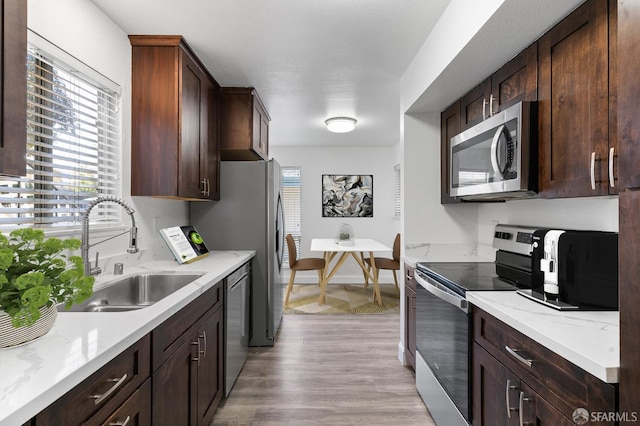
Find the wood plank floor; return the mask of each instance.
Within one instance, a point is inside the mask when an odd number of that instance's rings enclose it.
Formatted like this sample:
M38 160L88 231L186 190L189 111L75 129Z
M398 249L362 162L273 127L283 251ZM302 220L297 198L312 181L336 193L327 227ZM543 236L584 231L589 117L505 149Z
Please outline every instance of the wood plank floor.
M413 371L401 365L396 354L399 337L399 315L285 315L274 348L250 348L250 354L228 399L222 400L211 425L351 425L355 424L376 425L435 425L415 388Z

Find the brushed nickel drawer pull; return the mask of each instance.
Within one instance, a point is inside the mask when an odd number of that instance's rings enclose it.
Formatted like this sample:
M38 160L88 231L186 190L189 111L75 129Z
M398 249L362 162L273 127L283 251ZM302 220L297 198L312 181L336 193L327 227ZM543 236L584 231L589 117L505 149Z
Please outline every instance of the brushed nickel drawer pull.
M111 426L127 426L130 420L130 416L126 416L128 417L123 421L110 422L108 425Z
M591 153L590 168L590 179L592 191L596 189L595 174L595 167L596 155L595 151Z
M507 378L506 382L505 391L505 396L507 413L507 417L511 419L511 411L517 411L517 409L516 408L512 408L510 402L510 391L518 388L516 387L518 386L512 386L511 384L511 380Z
M489 117L493 116L494 115L493 106L494 99L495 99L493 94L490 95L489 108Z
M524 404L525 400L526 402L530 401L530 399L525 397L523 391L520 392L519 403L519 426L523 426L526 424L530 424L524 422Z
M510 353L516 359L529 367L531 367L532 366L533 360L524 358L520 354L516 353L519 351L517 349L513 349L506 345L505 348L509 354Z
M200 356L198 356L202 353L200 344L200 340L198 337L195 342L191 342L192 347L197 345L197 350L196 355L198 355L191 359L191 361L196 361L198 366L199 366L200 360Z
M613 188L615 187L614 165L615 148L616 147L611 147L609 153L609 175L610 187Z
M202 351L203 357L204 358L206 358L207 348L207 342L206 331L203 331L203 335L201 337L203 338L203 342L204 350Z
M120 387L124 384L128 376L126 372L120 379L115 378L108 381L111 382L115 382L113 386L104 393L100 395L92 395L91 398L95 400L94 402L95 406L100 404Z

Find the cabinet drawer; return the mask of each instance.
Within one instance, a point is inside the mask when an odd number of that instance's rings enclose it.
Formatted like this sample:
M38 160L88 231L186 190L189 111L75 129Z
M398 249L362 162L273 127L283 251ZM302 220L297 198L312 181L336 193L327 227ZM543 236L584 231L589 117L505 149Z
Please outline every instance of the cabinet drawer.
M36 418L36 425L70 425L83 423L98 411L109 413L116 410L150 375L149 361L150 357L150 339L147 335L126 350L43 411Z
M417 283L414 277L415 268L412 267L406 264L404 265L405 281L405 285L415 293L416 291L416 287Z
M107 411L103 409L84 424L87 426L113 426L117 425L138 426L151 425L151 379L147 378L146 382L137 390L113 413L110 416ZM103 411L106 413L103 416Z
M215 310L222 306L222 283L220 282L164 322L154 330L152 332L152 362L151 371L156 371L190 336L195 330L197 326L196 322L208 312Z
M544 398L558 408L563 415L570 419L575 408L583 407L590 411L616 411L616 386L604 382L557 354L474 306L473 311L473 328L474 340L527 383Z

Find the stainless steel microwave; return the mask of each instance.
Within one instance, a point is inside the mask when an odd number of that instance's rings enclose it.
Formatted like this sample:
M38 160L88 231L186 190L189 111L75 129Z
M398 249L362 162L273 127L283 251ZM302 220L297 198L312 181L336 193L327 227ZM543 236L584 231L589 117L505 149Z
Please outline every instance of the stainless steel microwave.
M451 196L467 200L503 200L517 198L529 198L537 196L537 159L538 155L537 126L537 104L530 102L520 102L499 112L475 126L457 135L451 139L449 158L450 184L450 192Z

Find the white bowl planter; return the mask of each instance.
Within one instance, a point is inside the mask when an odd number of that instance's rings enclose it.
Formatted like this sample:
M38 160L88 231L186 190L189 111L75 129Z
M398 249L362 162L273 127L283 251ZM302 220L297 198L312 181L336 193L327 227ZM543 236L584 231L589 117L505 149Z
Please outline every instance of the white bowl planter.
M39 309L42 316L32 325L15 328L11 325L11 317L2 310L0 310L0 347L9 347L19 345L33 340L43 336L50 331L56 321L57 315L56 305L54 303L49 307L45 306Z

